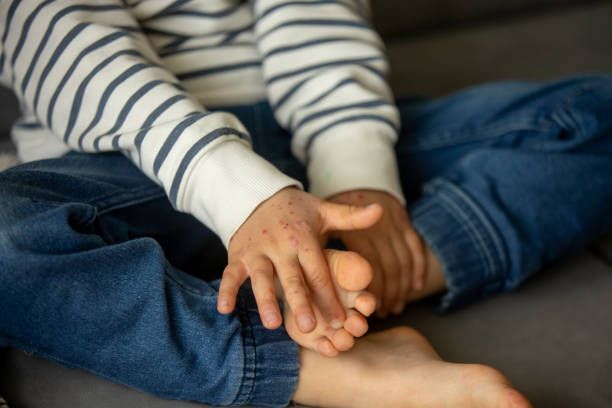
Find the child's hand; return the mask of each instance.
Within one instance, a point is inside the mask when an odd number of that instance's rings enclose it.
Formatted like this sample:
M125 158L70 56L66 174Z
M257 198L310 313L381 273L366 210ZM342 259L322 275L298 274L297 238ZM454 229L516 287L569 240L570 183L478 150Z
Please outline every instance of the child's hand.
M348 249L359 253L369 261L375 272L369 291L382 301L379 305L379 311L384 317L388 312L401 313L405 305L405 299L411 289L419 289L423 287L426 268L426 261L423 243L420 237L412 227L406 209L396 198L385 192L373 190L353 190L332 196L329 201L357 206L361 206L373 203L379 203L384 209L384 215L378 223L366 230L354 231L342 231L335 234L345 245Z
M272 329L279 327L282 322L274 284L274 272L278 277L287 302L295 318L298 328L305 333L314 329L316 323L311 300L334 329L340 329L345 319L345 312L337 297L322 246L327 233L332 230L351 230L367 228L376 223L383 213L379 205L363 208L326 202L295 188L285 188L262 203L241 226L231 238L228 249L228 265L224 271L219 291L218 306L219 313L229 313L234 309L238 288L249 276L262 321L265 327Z

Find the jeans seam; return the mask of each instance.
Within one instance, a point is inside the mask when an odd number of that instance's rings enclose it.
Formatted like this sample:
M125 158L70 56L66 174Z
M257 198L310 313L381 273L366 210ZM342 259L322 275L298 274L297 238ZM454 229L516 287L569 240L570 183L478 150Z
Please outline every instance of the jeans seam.
M480 236L483 237L485 233L493 242L496 249L495 253L489 252L493 260L499 257L499 263L501 268L507 267L507 260L503 243L495 229L491 224L487 216L479 206L475 203L473 199L466 194L463 190L449 182L446 186L455 193L458 197L462 198L464 203L469 207L478 218L482 226L486 231ZM486 243L486 238L482 240ZM491 277L495 279L495 276Z
M244 358L241 382L236 396L231 405L246 405L251 399L255 388L256 366L256 344L253 327L248 315L248 303L238 295L238 300L241 306L237 308L237 313L242 324L242 336L244 343Z
M216 294L207 294L195 288L181 279L177 275L172 272L172 268L168 267L168 265L163 266L165 277L170 281L176 284L182 290L191 294L202 297L214 297Z
M127 193L116 195L118 194L113 194L100 198L96 198L95 200L91 200L93 205L97 207L100 215L102 215L115 210L129 206L142 203L166 196L165 192L161 191L157 188L152 188L148 186L147 187ZM149 192L150 191L150 193L136 197L136 195ZM107 202L104 202L110 198L114 199ZM120 200L125 196L127 200ZM128 199L130 196L133 198Z
M495 272L498 263L501 268L505 268L507 262L503 248L499 246L500 242L499 238L495 232L494 228L490 225L486 215L482 211L473 201L473 200L458 187L447 181L438 180L436 184L440 184L441 189L438 192L438 197L447 204L447 208L451 209L456 214L463 220L467 231L474 237L482 252L482 257L486 266L484 276L487 282L492 282L498 279L501 274ZM456 203L453 198L457 199L471 210L477 221L471 219L469 214ZM496 251L490 250L486 244L490 240L495 245Z

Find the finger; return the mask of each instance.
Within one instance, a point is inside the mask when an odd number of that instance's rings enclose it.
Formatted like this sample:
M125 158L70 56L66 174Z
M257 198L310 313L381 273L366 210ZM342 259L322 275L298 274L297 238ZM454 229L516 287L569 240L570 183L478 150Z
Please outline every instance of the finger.
M385 285L384 286L383 298L384 310L388 312L391 311L397 300L399 292L399 266L394 252L392 248L392 242L385 240L384 241L378 240L374 244L379 256L383 268L384 280Z
M255 297L259 313L264 326L269 329L276 329L281 325L282 319L279 307L274 284L274 275L273 266L269 259L261 257L249 265L249 272L253 293Z
M425 245L422 239L416 231L410 226L405 235L406 240L410 249L412 261L412 287L418 290L423 289L426 271L426 264Z
M311 242L307 242L306 247L309 251L302 250L299 254L299 262L304 272L303 276L311 290L310 293L313 300L317 306L323 317L334 329L340 328L346 318L344 308L341 304L334 285L328 263L322 250L314 240Z
M227 265L224 270L220 284L217 305L217 309L219 313L226 314L231 313L235 307L237 294L241 286L247 278L247 275L242 264L238 263L232 263Z
M296 319L296 323L300 331L307 333L313 330L316 325L316 320L311 305L306 284L300 266L296 260L286 260L282 262L275 263L275 267L284 293L284 299L289 306Z
M355 230L368 228L375 224L382 216L384 211L381 205L375 203L364 207L339 204L328 202L324 202L320 208L320 212L323 222L323 233L333 230Z
M395 230L394 228L392 241L394 252L398 261L399 271L398 298L392 309L395 314L399 314L403 311L405 304L405 300L410 290L411 284L411 270L412 266L411 262L410 251L404 238L402 231Z

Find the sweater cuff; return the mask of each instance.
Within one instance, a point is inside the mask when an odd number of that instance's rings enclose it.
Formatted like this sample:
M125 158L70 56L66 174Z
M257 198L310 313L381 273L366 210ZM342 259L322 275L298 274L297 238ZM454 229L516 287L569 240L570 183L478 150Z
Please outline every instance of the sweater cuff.
M186 185L179 210L187 211L215 232L221 239L227 249L230 238L259 205L277 192L286 187L293 186L303 189L302 183L287 176L266 160L254 152L245 140L231 139L218 142L194 165L193 171Z
M351 124L347 126L335 127L332 132L317 138L311 146L308 168L308 174L310 185L310 192L314 195L324 199L335 194L356 189L368 189L384 191L391 194L399 200L402 204L406 203L402 190L394 147L395 131L385 125L360 123L359 125Z

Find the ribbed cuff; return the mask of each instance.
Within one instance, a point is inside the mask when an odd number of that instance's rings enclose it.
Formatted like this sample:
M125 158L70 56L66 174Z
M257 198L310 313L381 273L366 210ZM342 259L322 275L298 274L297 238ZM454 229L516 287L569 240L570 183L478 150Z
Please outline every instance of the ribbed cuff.
M251 291L244 287L240 289L239 300L239 314L242 324L242 331L245 359L241 386L235 402L231 405L244 405L268 407L285 407L289 404L297 386L300 366L299 347L288 335L283 326L275 330L266 329L261 322L254 297Z
M255 209L257 206L280 190L289 186L303 187L299 181L287 176L266 160L252 151L247 142L239 139L221 140L215 146L211 146L207 152L195 165L182 197L182 210L190 213L214 231L221 239L226 248L231 237Z
M440 312L445 312L466 304L478 298L503 290L507 265L504 248L498 235L488 218L473 199L457 186L441 179L426 184L423 197L416 202L410 211L412 225L438 258L443 267L448 291L442 298L439 307Z
M405 199L402 192L398 168L393 143L395 136L391 134L393 130L387 126L376 123L364 123L362 124L351 124L351 126L334 128L333 132L317 138L310 149L310 160L308 164L308 174L311 193L321 198L327 198L335 194L356 189L370 189L388 192L405 204Z

